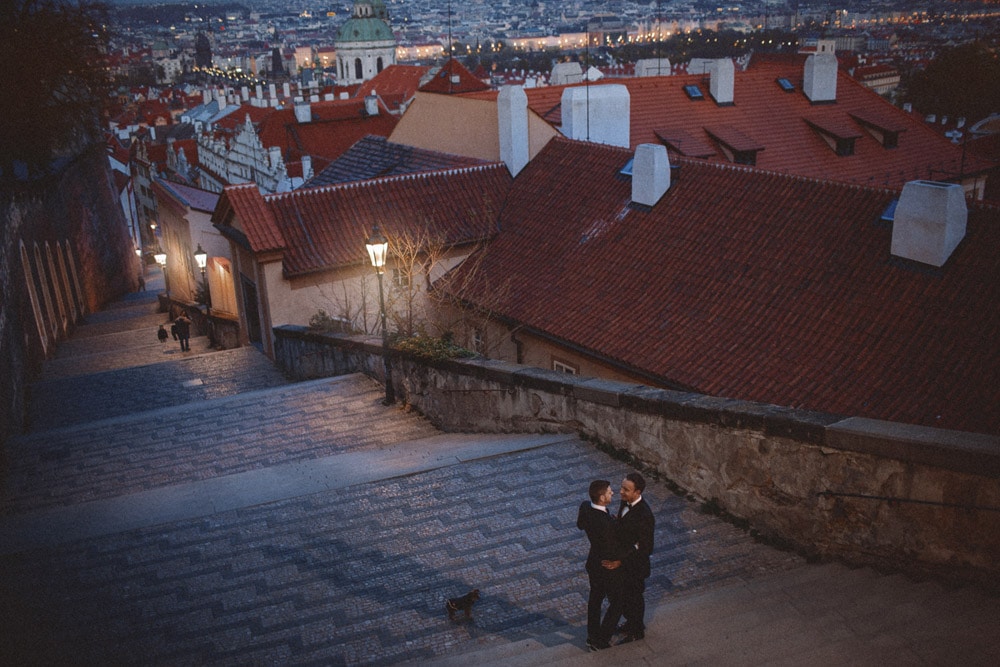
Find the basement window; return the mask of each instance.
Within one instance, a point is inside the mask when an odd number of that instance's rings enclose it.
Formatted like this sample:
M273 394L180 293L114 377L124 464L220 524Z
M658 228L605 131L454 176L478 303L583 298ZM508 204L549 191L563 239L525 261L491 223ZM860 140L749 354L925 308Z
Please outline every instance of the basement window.
M704 95L698 86L693 84L683 86L684 93L693 101L702 101L705 99Z

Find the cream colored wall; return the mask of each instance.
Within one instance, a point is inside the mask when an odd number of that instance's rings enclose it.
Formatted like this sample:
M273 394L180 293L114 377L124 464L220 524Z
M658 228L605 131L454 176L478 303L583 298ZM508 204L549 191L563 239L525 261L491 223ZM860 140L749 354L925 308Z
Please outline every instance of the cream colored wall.
M430 93L418 93L389 138L390 142L490 161L500 161L497 107L495 100L482 100ZM536 114L528 110L529 157L533 158L559 132Z
M389 138L391 142L490 161L499 161L499 136L496 106L495 102L454 97L446 95L419 92L396 126Z

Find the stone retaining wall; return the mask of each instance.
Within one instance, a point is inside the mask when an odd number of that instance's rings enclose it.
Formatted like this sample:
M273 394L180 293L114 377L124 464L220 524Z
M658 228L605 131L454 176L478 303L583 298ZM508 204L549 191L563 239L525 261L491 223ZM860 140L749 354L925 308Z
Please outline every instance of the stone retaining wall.
M395 395L447 431L508 432L571 432L627 453L691 495L743 521L763 537L788 544L809 555L920 573L930 572L1000 586L1000 438L798 410L571 375L484 359L428 362L393 353ZM312 333L304 327L276 327L276 360L290 376L302 379L360 372L382 379L381 343L374 339Z

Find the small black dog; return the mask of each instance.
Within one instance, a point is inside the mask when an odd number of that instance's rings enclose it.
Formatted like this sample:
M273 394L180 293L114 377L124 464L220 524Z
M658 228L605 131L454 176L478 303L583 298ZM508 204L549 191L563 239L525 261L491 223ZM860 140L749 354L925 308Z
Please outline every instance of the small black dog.
M474 589L465 595L457 598L447 599L446 608L448 615L451 620L456 620L455 613L460 610L464 611L466 620L472 618L472 607L475 602L479 600L480 594L478 589Z

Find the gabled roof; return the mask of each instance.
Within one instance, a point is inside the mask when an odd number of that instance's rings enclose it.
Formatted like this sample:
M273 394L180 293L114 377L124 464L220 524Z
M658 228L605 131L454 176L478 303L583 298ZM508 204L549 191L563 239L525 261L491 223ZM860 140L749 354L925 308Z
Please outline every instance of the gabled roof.
M163 179L155 179L154 183L180 203L193 210L210 213L214 211L220 196L218 192L213 192Z
M360 85L355 98L362 99L372 94L376 94L391 112L397 112L402 108L413 98L420 86L421 81L430 70L429 66L405 65L396 64L386 68L370 80Z
M419 91L446 94L453 94L489 90L489 86L478 79L465 67L454 58L450 58L427 82L420 86Z
M495 230L495 219L512 181L504 164L497 163L475 167L377 179L368 181L297 190L289 193L262 195L254 186L234 186L226 188L212 221L218 226L233 228L237 223L251 249L257 252L281 250L284 276L293 277L366 262L364 243L376 225L389 237L422 226L451 246L490 238Z
M991 164L979 158L962 157L961 149L842 72L838 73L835 103L814 106L802 91L803 59L765 60L735 74L733 106L717 106L707 95L710 77L700 74L616 79L611 83L625 85L630 93L630 147L645 143L659 143L665 134L688 138L694 152L680 150L680 154L700 157L706 154L705 145L716 147L709 159L724 161L729 159L708 130L729 127L760 143L755 166L765 169L817 178L877 186L900 187L910 180L955 178L961 173L968 175L990 168ZM567 85L525 89L530 108L554 125L561 125L561 96ZM858 135L851 155L840 155L811 124L828 125L850 135ZM685 94L684 86L698 85L707 99L695 102ZM888 127L898 144L882 145L877 125ZM786 93L776 82L779 78L788 80L794 87L793 93ZM496 92L483 92L466 95L479 99L494 98ZM674 156L676 147L667 144Z
M386 176L464 167L485 164L482 160L422 149L390 142L384 137L368 136L361 139L312 179L303 187L314 187L369 179Z
M541 335L586 351L668 385L717 396L961 430L1000 433L1000 279L1000 209L972 207L966 237L942 269L933 269L891 256L891 226L879 218L898 191L822 181L693 159L680 159L676 182L654 207L631 206L631 181L619 172L632 156L627 150L556 138L517 176L500 219L500 232L485 252L476 274L493 285L510 284L490 297L491 309Z
M306 154L324 165L339 156L362 137L369 135L389 136L399 119L386 113L370 116L366 114L363 98L350 100L312 103L310 107L311 119L308 123L298 123L293 109L277 110L265 117L258 128L258 134L264 147L281 146L286 161L296 161Z

